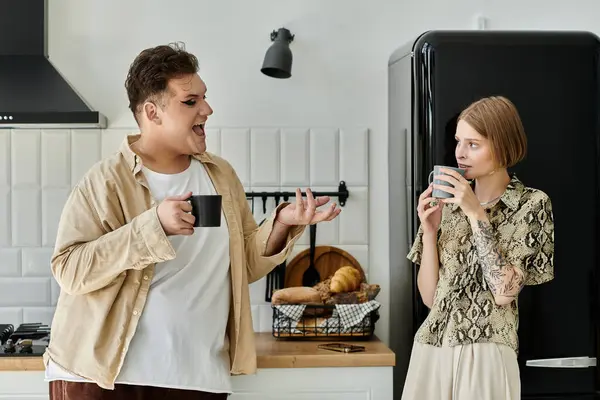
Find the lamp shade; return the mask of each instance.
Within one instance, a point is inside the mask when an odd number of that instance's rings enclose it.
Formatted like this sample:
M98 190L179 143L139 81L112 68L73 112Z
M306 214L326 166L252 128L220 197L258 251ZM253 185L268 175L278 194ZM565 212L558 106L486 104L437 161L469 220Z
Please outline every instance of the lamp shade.
M261 70L262 73L273 78L283 79L290 78L291 74L293 58L289 45L293 40L294 36L285 28L281 28L276 32L274 31L271 35L273 43L266 52Z

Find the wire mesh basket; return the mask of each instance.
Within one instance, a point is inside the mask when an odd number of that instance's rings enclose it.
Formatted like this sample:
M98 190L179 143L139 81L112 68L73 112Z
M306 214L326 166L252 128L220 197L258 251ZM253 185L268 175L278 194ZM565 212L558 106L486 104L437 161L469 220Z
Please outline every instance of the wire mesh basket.
M318 339L316 338L347 340L368 340L374 335L375 324L379 318L378 306L372 306L368 304L320 305L301 305L287 304L285 305L273 305L272 333L274 337L290 339Z

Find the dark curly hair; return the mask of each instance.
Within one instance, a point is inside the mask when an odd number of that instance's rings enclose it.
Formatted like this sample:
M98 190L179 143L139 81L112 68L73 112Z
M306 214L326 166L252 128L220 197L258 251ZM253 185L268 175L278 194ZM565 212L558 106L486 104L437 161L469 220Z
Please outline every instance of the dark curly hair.
M140 107L146 100L152 100L163 106L162 100L166 90L169 80L184 75L197 73L199 69L198 59L192 54L184 50L183 44L172 43L168 45L161 45L143 50L135 59L129 69L125 84L129 102L129 107L138 123L139 123L137 115L141 111Z

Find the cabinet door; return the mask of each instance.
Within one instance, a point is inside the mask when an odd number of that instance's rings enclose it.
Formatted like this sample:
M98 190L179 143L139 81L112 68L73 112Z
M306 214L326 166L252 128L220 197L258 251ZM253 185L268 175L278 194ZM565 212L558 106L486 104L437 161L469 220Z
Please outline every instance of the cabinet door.
M331 392L323 393L325 392L302 391L304 392L288 393L237 393L229 397L232 400L313 400L317 399L322 400L371 400L370 393L366 391L362 392Z
M50 396L41 394L37 395L28 395L24 394L24 395L15 394L7 395L7 396L0 394L0 400L5 400L3 399L10 400L48 400Z
M393 369L389 367L345 367L341 368L329 367L322 367L318 368L287 368L259 369L256 375L236 376L232 379L234 395L230 396L230 400L352 400L387 400L393 398Z
M2 371L0 374L0 400L49 400L48 384L44 380L44 371L24 371L20 372L12 371Z

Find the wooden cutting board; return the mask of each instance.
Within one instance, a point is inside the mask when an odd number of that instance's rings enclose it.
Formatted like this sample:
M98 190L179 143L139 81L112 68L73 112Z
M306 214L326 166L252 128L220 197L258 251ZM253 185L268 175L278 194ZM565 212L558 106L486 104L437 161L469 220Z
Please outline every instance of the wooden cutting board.
M339 248L332 246L315 246L315 266L319 273L321 281L330 277L340 268L344 266L351 266L360 271L362 279L365 279L364 271L358 261L349 253ZM294 257L287 265L285 276L285 282L284 287L297 287L302 286L303 276L310 264L310 249L306 249Z

